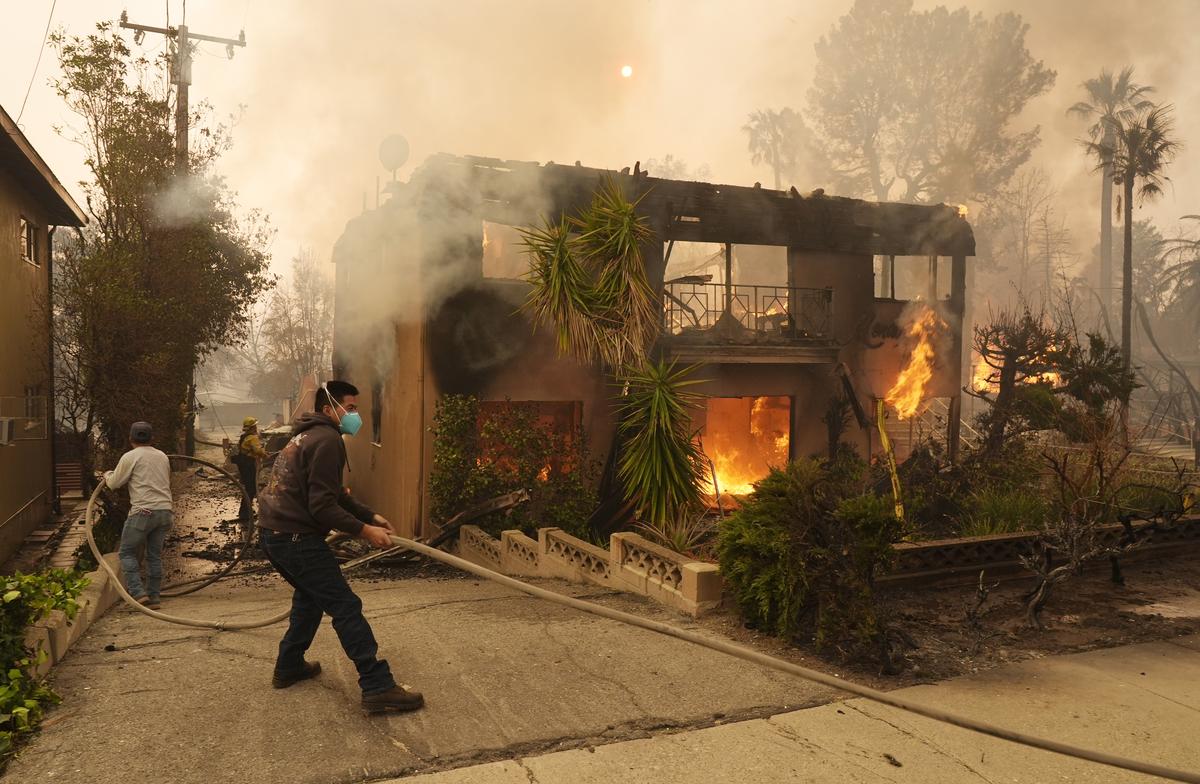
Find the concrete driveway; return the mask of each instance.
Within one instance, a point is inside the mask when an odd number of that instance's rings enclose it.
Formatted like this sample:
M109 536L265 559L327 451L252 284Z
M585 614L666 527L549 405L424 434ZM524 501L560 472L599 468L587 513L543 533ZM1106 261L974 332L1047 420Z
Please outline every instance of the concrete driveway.
M320 678L281 691L270 688L270 674L282 625L244 632L218 632L166 624L119 606L94 625L54 672L54 685L65 700L6 772L6 781L72 784L127 784L131 781L207 784L214 782L357 782L646 737L657 731L686 729L767 716L829 701L831 691L669 638L563 608L475 579L435 577L357 583L383 652L399 678L425 693L428 707L414 714L367 718L358 709L356 675L326 621L310 654L325 667ZM196 617L240 619L269 615L284 607L290 592L280 580L245 578L164 604L165 612ZM557 591L605 599L648 616L688 626L688 619L648 602L565 583L547 583Z

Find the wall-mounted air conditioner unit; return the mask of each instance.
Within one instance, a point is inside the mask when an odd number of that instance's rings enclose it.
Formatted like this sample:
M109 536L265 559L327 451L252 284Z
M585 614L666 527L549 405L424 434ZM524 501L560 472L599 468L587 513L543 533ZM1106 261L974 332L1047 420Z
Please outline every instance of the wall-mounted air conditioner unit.
M15 431L16 419L11 417L0 417L0 446L4 446L13 445L15 441Z

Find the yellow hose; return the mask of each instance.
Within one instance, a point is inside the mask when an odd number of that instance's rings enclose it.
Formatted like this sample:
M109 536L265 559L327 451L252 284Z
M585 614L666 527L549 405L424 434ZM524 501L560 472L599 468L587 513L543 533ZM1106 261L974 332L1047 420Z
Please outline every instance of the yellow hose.
M886 430L886 417L885 402L882 398L877 403L877 424L890 476L894 501L896 518L902 522L905 518L905 514L902 499L901 488L894 450Z

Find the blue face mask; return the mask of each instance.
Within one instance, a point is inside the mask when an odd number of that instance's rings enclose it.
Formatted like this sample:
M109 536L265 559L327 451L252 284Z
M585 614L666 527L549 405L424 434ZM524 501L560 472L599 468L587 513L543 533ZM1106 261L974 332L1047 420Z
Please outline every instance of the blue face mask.
M354 436L361 428L363 423L361 415L357 412L349 412L343 414L340 419L340 431L347 435Z

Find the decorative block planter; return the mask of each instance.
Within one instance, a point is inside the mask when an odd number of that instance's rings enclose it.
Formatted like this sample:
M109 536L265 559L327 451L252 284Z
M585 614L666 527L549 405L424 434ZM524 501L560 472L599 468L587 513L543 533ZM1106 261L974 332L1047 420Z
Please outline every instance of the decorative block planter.
M539 528L537 541L518 531L504 531L497 541L476 526L462 526L459 536L459 554L470 561L508 575L553 578L614 588L650 598L695 617L718 606L721 602L722 582L717 565L694 560L631 533L614 534L610 540L610 549L605 549L572 536L556 528Z
M539 541L531 538L520 531L511 530L501 532L501 561L502 571L506 574L517 576L537 576L540 558Z
M79 640L90 625L101 617L120 598L107 573L102 567L87 574L89 583L77 600L79 607L74 619L69 622L62 610L55 610L49 616L27 630L25 638L25 645L36 653L40 649L47 653L47 659L35 668L36 675L41 678L66 656L71 646ZM107 563L120 575L120 568L117 554L113 553L104 556Z
M564 579L574 582L589 582L605 586L612 585L612 567L610 552L565 533L557 528L541 528L539 532L539 564L540 576Z
M989 536L938 540L896 544L896 561L890 572L879 579L880 585L919 584L957 579L974 580L982 569L990 577L1029 575L1021 562L1021 556L1033 553L1039 535L1033 531ZM1143 540L1139 546L1122 556L1122 560L1137 560L1200 544L1200 517L1182 518L1171 526L1155 530L1147 523L1134 523L1134 534ZM1110 525L1098 530L1099 535L1113 545L1118 544L1126 533L1121 525ZM1108 559L1099 559L1096 563L1108 568Z

